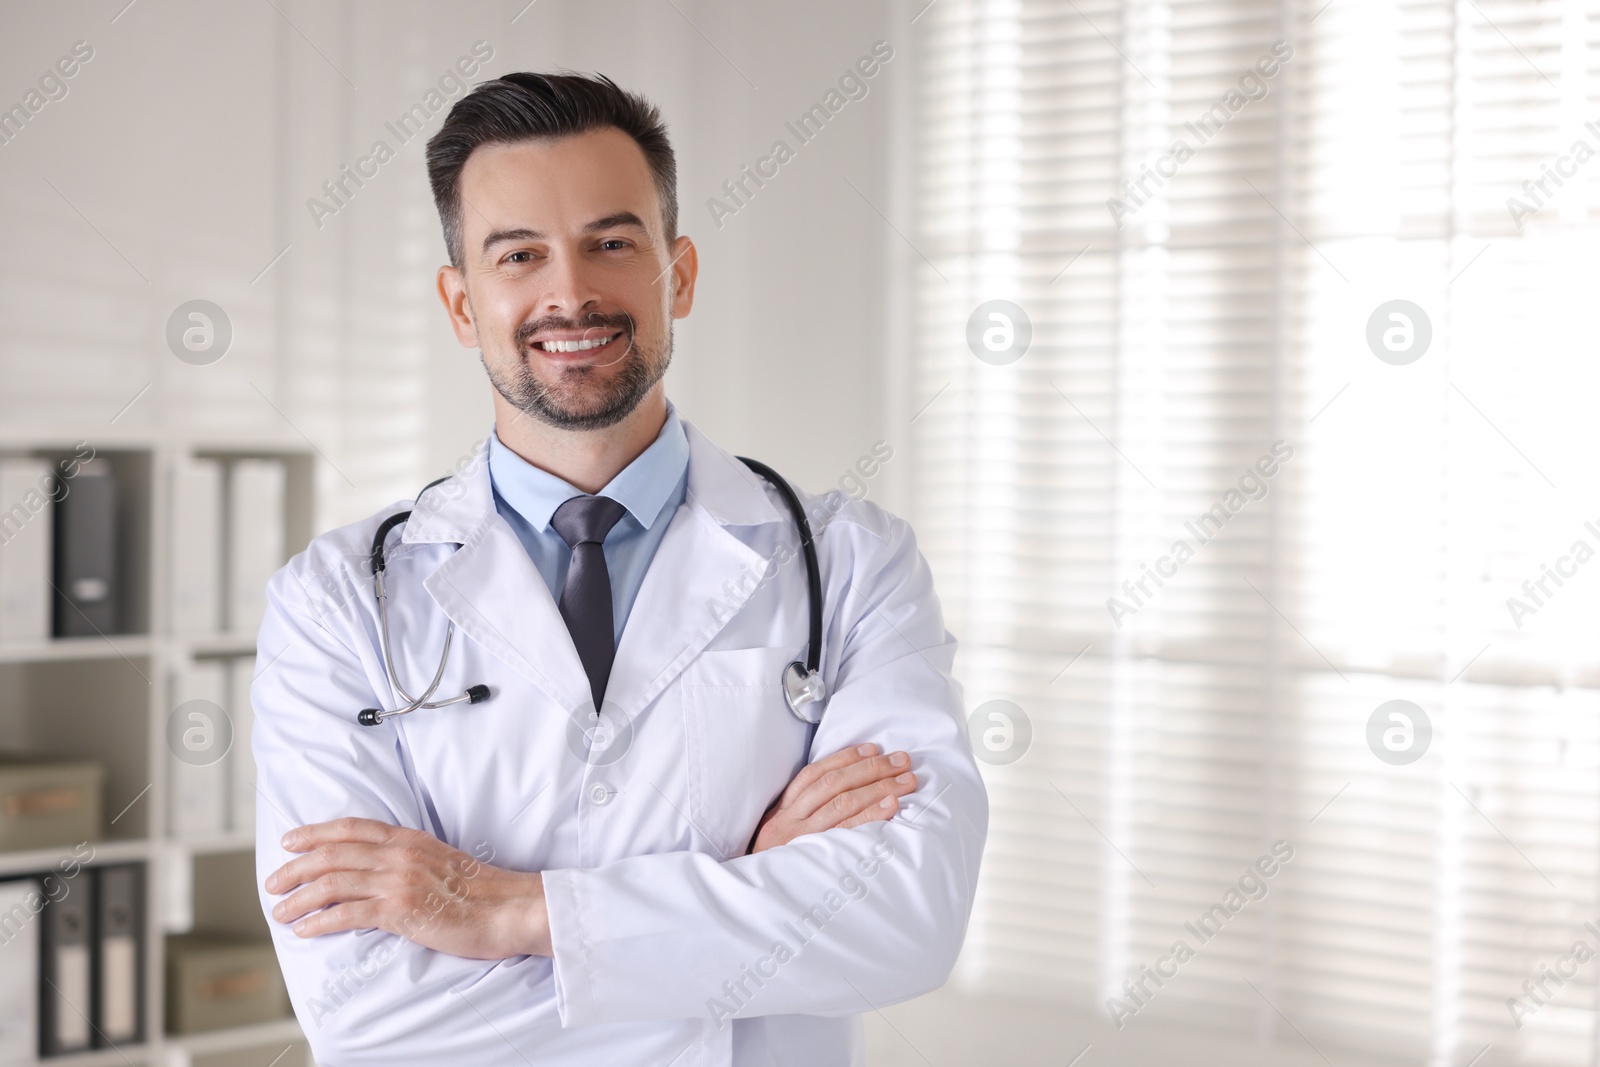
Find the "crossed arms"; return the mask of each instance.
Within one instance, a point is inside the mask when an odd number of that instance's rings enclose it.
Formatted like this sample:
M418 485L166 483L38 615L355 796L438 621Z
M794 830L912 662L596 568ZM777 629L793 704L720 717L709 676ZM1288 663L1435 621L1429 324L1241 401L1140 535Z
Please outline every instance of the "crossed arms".
M826 642L844 651L814 749L836 754L803 769L763 819L750 853L725 860L691 851L636 855L592 868L529 872L496 868L490 855L453 849L430 834L389 732L357 729L344 712L372 701L352 619L316 617L290 570L273 579L259 654L275 661L252 687L259 788L257 870L273 876L261 896L291 993L319 1061L344 1064L397 1062L397 1048L416 1062L491 1062L511 1042L561 1042L587 1024L726 1019L759 1015L849 1016L928 992L947 978L965 934L987 822L987 799L966 739L960 689L949 674L955 648L932 597L931 578L903 523L884 538L862 535L860 567L874 579L851 586L834 610ZM906 771L887 761L894 752L910 753L913 781L894 780ZM871 807L888 794L898 798L890 810Z

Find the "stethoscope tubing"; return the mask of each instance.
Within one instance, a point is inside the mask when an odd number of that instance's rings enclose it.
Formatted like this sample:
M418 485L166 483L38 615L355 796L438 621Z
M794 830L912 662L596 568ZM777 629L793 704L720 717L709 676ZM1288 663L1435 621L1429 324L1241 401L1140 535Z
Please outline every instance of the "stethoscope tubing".
M801 535L801 547L806 569L809 623L806 661L788 664L784 669L784 699L792 714L813 729L821 719L821 707L814 719L800 709L826 702L826 689L820 675L823 613L820 569L812 531L799 498L790 485L768 465L741 455L740 461L775 487L784 500ZM393 660L387 612L385 542L391 530L407 521L413 512L409 510L387 516L375 532L369 557L380 618L380 637L385 668L392 685L405 704L398 709L367 708L358 713L358 723L369 726L419 710L438 708L464 702L477 703L489 697L488 687L480 684L469 687L463 694L443 701L429 701L442 682L452 643L455 623L449 621L440 660L429 686L415 698L404 687ZM788 685L788 671L799 667L804 694L797 698ZM428 489L449 479L447 475L427 484L416 496L417 502Z
M783 498L801 535L801 544L806 568L809 616L808 646L805 667L808 674L815 675L820 669L823 615L820 569L811 528L799 498L787 481L767 464L739 455L738 459L774 486Z

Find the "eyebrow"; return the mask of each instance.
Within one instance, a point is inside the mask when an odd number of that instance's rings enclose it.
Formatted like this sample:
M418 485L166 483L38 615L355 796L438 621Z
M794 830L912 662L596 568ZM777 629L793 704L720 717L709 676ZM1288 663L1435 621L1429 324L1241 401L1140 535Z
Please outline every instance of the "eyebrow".
M644 222L632 211L620 211L595 220L587 224L582 231L585 235L622 227L632 227L649 232ZM546 239L546 235L542 232L526 228L506 228L493 230L485 237L482 247L484 252L500 243L515 241L538 241Z

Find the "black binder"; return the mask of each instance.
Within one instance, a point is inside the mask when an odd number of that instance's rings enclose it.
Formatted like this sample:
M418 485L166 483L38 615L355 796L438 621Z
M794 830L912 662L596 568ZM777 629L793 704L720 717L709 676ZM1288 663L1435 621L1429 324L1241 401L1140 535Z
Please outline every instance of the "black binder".
M143 889L144 867L138 863L100 868L93 872L96 883L97 923L95 933L95 996L94 1000L95 1046L109 1047L142 1042L144 1009L142 976L145 967Z
M93 954L94 879L91 871L80 871L74 878L64 880L58 872L45 875L42 880L46 904L42 912L40 1012L40 1053L47 1056L89 1049L92 1043L93 986L92 982Z
M84 463L75 478L63 481L65 495L55 502L54 545L54 635L58 637L91 636L118 631L117 556L117 482L108 462L103 461Z

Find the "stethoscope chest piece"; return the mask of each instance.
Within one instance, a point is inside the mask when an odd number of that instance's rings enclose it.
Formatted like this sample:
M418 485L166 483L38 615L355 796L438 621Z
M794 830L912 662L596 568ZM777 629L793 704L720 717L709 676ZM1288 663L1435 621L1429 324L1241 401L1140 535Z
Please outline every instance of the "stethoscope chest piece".
M813 725L821 721L826 695L826 687L819 673L810 670L800 661L792 661L783 669L782 684L785 700L791 712L801 721Z

